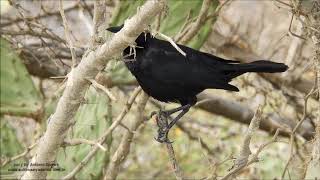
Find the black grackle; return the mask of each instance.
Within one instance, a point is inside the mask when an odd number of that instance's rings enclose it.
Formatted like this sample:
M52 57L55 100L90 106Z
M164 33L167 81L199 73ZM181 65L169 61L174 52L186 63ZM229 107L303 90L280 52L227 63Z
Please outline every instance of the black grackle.
M196 95L206 89L222 89L232 91L239 91L239 89L228 83L234 78L248 72L253 72L274 73L287 71L288 67L285 64L262 60L242 64L237 61L228 60L181 45L177 45L187 54L184 56L173 47L169 42L155 38L149 33L141 33L136 40L136 47L134 51L128 47L124 50L125 63L127 67L136 78L141 87L147 94L160 101L165 102L177 102L181 104L181 107L166 111L160 111L160 118L165 117L169 118L171 114L181 111L171 122L166 123L165 127L159 127L157 140L160 142L168 142L167 136L170 129L197 101ZM106 30L116 33L121 30L123 26L111 27Z

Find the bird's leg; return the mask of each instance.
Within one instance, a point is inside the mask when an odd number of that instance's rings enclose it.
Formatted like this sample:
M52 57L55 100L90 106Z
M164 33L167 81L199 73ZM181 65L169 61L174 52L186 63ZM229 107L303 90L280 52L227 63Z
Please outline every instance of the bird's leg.
M177 121L183 117L183 115L184 115L189 111L190 107L186 107L188 108L182 109L182 112L179 113L178 116L177 116L169 123L168 127L168 131L175 125Z
M188 105L180 106L180 107L165 111L160 110L160 112L159 113L167 117L171 115L172 114L173 114L181 110L188 109L193 105L190 104L186 104Z
M171 143L168 139L168 135L169 131L173 126L183 115L187 113L192 105L190 104L188 104L183 106L167 111L160 111L158 116L157 119L157 124L159 128L158 131L158 136L156 139L157 141L161 143L165 142L167 143ZM168 122L168 118L172 119L171 118L170 115L181 110L183 110L169 123Z

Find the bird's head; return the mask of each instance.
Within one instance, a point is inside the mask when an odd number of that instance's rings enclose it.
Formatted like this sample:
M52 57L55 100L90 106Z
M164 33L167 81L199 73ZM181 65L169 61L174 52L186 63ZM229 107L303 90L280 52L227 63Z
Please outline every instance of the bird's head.
M105 30L108 30L110 32L115 33L119 32L124 26L124 24L123 24L119 26L116 26L110 27ZM145 31L144 33L148 32L149 31ZM141 34L143 34L142 32Z
M113 33L116 33L120 31L124 26L123 24L119 26L115 26L107 28L107 30Z
M147 39L151 38L151 34L147 31L143 32L137 37L137 38L135 42L136 42L138 46L144 47L145 43L147 40ZM115 26L107 28L107 30L113 33L116 33L120 31L124 26L124 24L123 24L119 26Z

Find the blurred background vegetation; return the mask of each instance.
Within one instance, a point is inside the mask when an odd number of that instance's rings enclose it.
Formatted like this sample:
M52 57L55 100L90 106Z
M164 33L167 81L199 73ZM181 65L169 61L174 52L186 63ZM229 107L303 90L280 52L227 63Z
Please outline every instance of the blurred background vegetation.
M244 135L258 105L262 103L263 117L260 129L254 134L251 147L254 153L261 145L271 140L276 130L280 129L281 135L276 142L265 148L259 156L259 161L243 169L237 177L248 179L295 179L320 177L318 170L319 166L305 166L310 158L317 116L318 94L313 94L306 103L304 98L313 87L316 76L312 60L313 54L312 42L293 35L291 31L302 37L308 36L298 18L293 17L289 7L277 1L213 0L204 21L194 37L186 43L187 46L230 59L235 59L245 62L261 59L267 59L288 64L290 68L288 72L274 75L262 74L246 74L231 82L239 87L240 93L232 93L220 90L206 90L198 99L205 102L193 108L170 133L177 160L185 176L192 179L219 178L228 173L239 153ZM1 3L1 117L1 179L20 177L22 172L9 171L15 164L27 163L34 153L37 140L41 137L63 91L63 78L70 71L71 55L64 36L64 30L58 7L58 1L3 1ZM150 98L144 111L140 112L135 103L122 125L117 127L105 145L107 151L99 151L89 163L75 177L79 179L101 179L110 168L110 164L125 136L135 123L140 122L132 134L133 138L129 145L131 150L124 155L118 168L117 179L173 179L174 177L165 147L154 140L157 132L157 127L154 117L147 121L151 112L163 108L167 109L178 106L174 104L164 104ZM92 140L98 139L121 111L132 91L137 85L135 79L125 67L120 57L109 62L97 81L109 88L119 101L114 102L93 87L88 89L85 99L74 118L75 124L68 132L68 139L78 138ZM89 0L64 1L65 12L69 22L76 52L76 57L79 62L89 44L92 31L93 1ZM176 37L198 18L203 0L168 0L168 10L161 14L159 31L171 37ZM113 36L104 30L109 26L122 24L127 18L132 16L145 1L141 0L107 0L106 21L98 35L105 41ZM60 149L57 162L64 171L50 171L48 178L61 178L67 174L87 155L91 148L87 143L73 146L65 146ZM289 156L292 146L290 142L290 133L302 117L304 121L295 136L293 155ZM155 20L150 29L156 29L159 21ZM289 157L288 173L283 173ZM137 121L137 114L143 112L140 117L145 121ZM304 116L305 105L307 110Z

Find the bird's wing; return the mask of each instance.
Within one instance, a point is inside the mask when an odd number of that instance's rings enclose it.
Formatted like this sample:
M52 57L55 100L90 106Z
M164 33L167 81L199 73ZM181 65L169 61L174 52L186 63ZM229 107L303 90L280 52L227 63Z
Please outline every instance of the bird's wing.
M209 88L214 88L231 90L235 91L239 90L233 86L228 84L229 80L225 77L220 68L224 63L220 61L212 62L213 64L209 65L205 61L201 55L198 51L188 48L182 47L187 54L186 58L181 54L174 48L170 45L158 43L154 46L149 46L147 51L141 62L142 62L141 66L144 70L150 76L156 80L164 83L169 84L177 85L185 87L199 87L204 89Z

